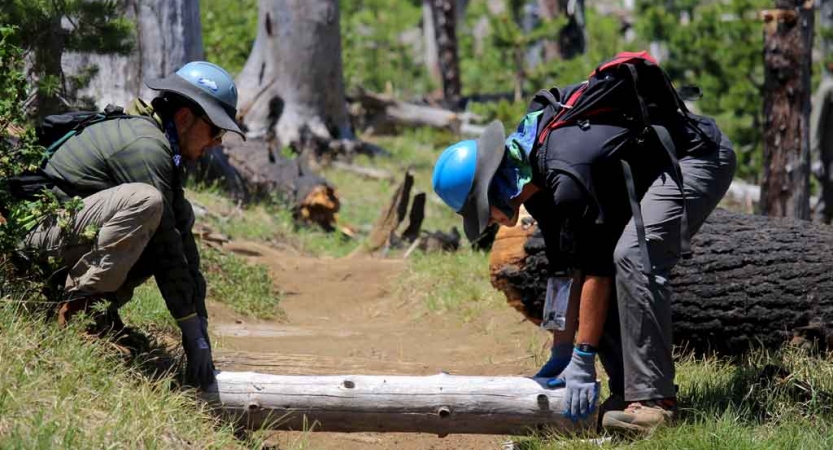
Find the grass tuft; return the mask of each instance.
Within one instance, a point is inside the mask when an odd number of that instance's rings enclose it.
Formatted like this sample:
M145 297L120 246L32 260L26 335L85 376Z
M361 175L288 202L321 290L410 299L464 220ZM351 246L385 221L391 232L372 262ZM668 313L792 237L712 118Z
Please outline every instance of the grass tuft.
M421 301L429 311L441 313L451 312L461 317L465 322L475 318L481 311L494 308L505 307L505 300L502 294L492 287L489 280L488 253L473 251L465 247L454 253L414 253L411 257L408 270L399 279L397 293L400 298Z
M280 316L281 312L278 306L281 294L273 283L266 266L259 264L249 263L239 256L208 247L202 247L201 252L203 267L208 287L208 297L218 302L226 304L239 313L263 319L270 319Z
M152 380L141 375L139 368L127 364L105 340L87 338L81 331L83 324L79 322L66 330L24 311L14 303L4 302L0 307L0 448L238 448L242 444L235 440L231 427L221 425L191 393L171 390L176 384L170 375Z

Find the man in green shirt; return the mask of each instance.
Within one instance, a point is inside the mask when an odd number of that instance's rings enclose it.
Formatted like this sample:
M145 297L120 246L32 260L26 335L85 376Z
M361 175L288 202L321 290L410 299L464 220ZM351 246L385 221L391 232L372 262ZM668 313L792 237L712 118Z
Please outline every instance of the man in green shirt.
M39 251L43 256L60 258L68 271L65 286L65 300L59 307L58 321L63 324L79 311L89 311L91 305L106 299L109 303L106 313L93 313L97 323L116 329L123 328L117 309L132 297L133 289L150 277L154 277L169 310L182 331L183 347L187 357L187 378L190 383L204 388L215 382L205 307L205 281L200 270L199 253L191 230L194 220L192 207L184 197L182 185L182 159L196 160L210 147L219 145L226 130L243 135L235 121L237 93L233 80L227 72L215 64L199 61L188 63L170 77L145 82L149 88L162 92L149 104L137 99L127 110L130 116L113 118L87 127L64 143L50 159L44 171L56 186L54 190L59 197L82 196L85 207L76 215L69 229L63 229L54 221L41 224L26 238L26 245ZM97 231L92 239L82 237L91 229Z

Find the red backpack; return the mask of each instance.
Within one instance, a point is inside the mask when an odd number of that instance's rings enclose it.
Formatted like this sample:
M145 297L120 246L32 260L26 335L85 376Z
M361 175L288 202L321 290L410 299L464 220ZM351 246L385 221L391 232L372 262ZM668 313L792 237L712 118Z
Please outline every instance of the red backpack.
M530 104L528 112L544 110L538 121L536 146L545 145L551 132L562 127L576 125L582 127L591 122L617 125L632 130L634 142L641 146L662 144L673 166L674 180L685 198L678 158L692 151L693 147L677 148L668 128L678 129L680 124L700 136L697 149L703 146L716 147L720 139L716 126L710 132L702 129L702 120L709 120L691 113L657 61L646 52L623 52L597 67L585 82L571 87L563 91L557 88L539 91ZM644 261L643 270L647 275L651 269L645 237L644 225L630 167L623 159L621 165L626 182L634 220ZM687 215L684 203L681 224L681 257L688 258L691 254ZM675 127L667 126L673 122Z

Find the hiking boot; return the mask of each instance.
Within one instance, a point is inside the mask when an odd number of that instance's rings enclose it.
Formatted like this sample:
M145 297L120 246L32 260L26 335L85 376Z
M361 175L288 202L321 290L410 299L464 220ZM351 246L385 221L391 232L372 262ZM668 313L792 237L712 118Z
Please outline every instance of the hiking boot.
M77 315L81 313L85 313L93 319L93 323L86 329L87 333L92 335L101 336L111 332L118 333L123 330L125 326L119 315L117 310L114 305L110 305L102 311L97 305L102 302L111 303L108 299L95 296L77 298L65 301L58 305L57 320L59 326L64 327Z
M602 402L599 407L597 427L598 426L600 430L602 426L602 420L606 413L612 411L623 411L628 405L623 396L618 394L612 394Z
M677 410L676 398L651 400L632 402L622 411L609 411L602 417L602 425L605 430L613 432L642 433L651 432L660 426L670 424L673 420Z

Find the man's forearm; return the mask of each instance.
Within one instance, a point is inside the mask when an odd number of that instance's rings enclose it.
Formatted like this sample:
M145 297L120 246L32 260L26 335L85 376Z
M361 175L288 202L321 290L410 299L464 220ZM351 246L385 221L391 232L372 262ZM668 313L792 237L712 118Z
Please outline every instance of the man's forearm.
M595 347L599 344L608 310L608 303L613 287L613 277L586 276L582 285L579 315L579 324L576 342L589 344Z

